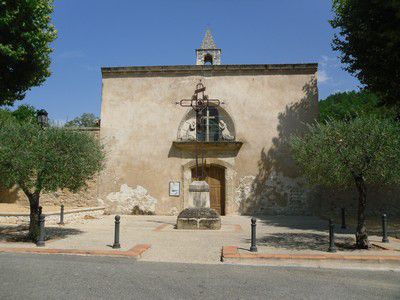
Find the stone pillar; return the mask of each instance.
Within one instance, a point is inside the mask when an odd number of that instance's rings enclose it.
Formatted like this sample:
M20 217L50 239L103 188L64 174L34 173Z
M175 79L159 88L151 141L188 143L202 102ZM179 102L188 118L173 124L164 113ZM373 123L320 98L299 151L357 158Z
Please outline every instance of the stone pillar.
M204 181L193 181L189 186L189 198L188 207L191 208L210 208L210 202L209 185Z

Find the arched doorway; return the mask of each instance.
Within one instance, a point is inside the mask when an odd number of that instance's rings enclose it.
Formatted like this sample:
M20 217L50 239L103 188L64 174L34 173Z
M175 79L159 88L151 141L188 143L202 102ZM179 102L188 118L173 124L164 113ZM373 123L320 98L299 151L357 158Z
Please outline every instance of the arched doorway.
M205 178L204 180L209 184L210 192L210 207L215 210L221 215L225 215L225 168L220 166L211 164L204 167ZM194 166L191 170L192 181L201 179L196 177L196 169Z

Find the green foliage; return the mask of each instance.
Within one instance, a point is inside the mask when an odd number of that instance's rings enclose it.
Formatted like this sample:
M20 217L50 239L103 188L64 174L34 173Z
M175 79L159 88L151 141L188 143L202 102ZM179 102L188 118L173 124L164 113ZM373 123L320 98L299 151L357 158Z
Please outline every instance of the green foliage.
M80 116L70 121L65 124L65 127L99 127L98 119L94 114L90 113L85 113Z
M24 122L37 123L37 119L36 115L37 111L36 110L33 106L29 105L20 105L18 108L13 111L12 111L8 109L0 109L0 119L9 118L13 118L19 122Z
M330 22L332 27L339 30L333 41L333 49L341 52L341 59L342 63L346 64L346 70L357 77L369 90L377 94L385 104L396 105L400 106L400 74L399 70L400 62L400 1L396 0L333 0L333 9L335 16Z
M11 112L12 116L13 116L20 122L24 122L37 123L36 110L33 106L28 105L21 105L15 110Z
M10 118L12 118L12 115L10 110L6 109L0 109L0 122L4 121Z
M365 90L358 92L352 91L333 94L322 100L318 104L321 122L325 122L329 120L351 120L359 116L363 116L372 115L393 118L395 117L395 110L380 105L378 96Z
M0 183L9 188L16 184L22 188L27 195L44 191L54 191L65 188L75 192L86 185L86 181L92 179L95 174L102 169L104 157L103 149L95 138L86 133L60 128L48 128L42 131L38 125L24 122L20 123L12 119L0 121Z
M390 119L383 119L373 115L356 118L350 121L334 120L324 123L318 123L309 127L309 133L301 137L297 136L292 138L290 143L293 151L293 157L310 183L331 186L348 186L354 184L356 177L361 177L366 183L381 184L400 183L400 129L398 124Z
M27 90L32 87L41 85L50 74L49 70L51 49L50 44L57 36L56 30L51 23L51 15L53 8L53 0L2 0L0 3L0 105L11 105L14 101L23 99Z

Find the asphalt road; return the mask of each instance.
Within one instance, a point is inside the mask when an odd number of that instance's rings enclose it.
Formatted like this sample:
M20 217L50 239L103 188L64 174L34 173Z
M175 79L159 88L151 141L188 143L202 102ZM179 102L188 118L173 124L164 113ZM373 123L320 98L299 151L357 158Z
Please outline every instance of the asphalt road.
M185 264L167 263L137 262L129 258L89 257L77 256L24 254L12 254L0 253L0 299L194 299L198 298L205 299L333 299L400 299L400 272L390 272L311 269L297 268L279 268L250 266Z

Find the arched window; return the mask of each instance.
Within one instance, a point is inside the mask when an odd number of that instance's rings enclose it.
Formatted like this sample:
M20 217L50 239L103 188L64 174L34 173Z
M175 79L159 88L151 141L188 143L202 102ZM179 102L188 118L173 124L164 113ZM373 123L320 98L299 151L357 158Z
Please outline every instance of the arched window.
M182 120L178 129L178 140L185 141L194 141L194 140L206 142L230 141L234 141L236 132L234 123L231 117L221 106L217 107L209 107L208 110L204 109L201 113L199 125L197 124L195 112L191 109L189 111Z
M197 131L197 140L200 141L209 141L211 142L220 140L219 117L219 113L217 108L213 107L207 107L209 108L203 110L201 113L201 124L199 124L199 127Z
M206 54L204 57L204 62L205 66L206 64L213 65L213 58L211 54Z

